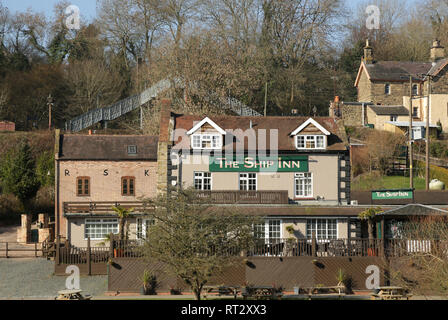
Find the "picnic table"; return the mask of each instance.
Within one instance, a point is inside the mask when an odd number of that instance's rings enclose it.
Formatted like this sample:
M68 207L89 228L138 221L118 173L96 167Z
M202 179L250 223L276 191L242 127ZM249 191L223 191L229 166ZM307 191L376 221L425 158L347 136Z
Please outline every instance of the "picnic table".
M245 287L245 290L242 291L243 298L254 298L258 300L261 299L273 299L280 298L284 295L277 289L272 286L252 286L250 287Z
M207 294L214 293L219 295L220 296L224 295L225 296L233 296L235 300L236 299L238 294L239 293L241 288L238 286L204 286L203 289L205 293L204 296L205 300L207 298Z
M316 287L305 288L305 290L308 294L309 297L320 295L321 296L326 296L335 295L340 296L345 295L345 287L343 286L314 286Z
M372 295L371 295L373 300L374 299L378 298L382 300L398 300L406 298L408 301L411 296L412 298L412 294L408 294L406 289L396 286L381 286L383 287L378 287Z
M57 300L90 300L92 296L88 295L84 296L81 294L82 290L60 290L62 291L58 291L58 296L54 299Z

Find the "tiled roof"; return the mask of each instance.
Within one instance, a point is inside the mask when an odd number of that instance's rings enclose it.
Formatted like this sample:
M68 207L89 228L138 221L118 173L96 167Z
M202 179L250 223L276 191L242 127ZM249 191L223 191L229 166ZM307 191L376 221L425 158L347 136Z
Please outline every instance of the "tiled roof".
M270 147L270 135L274 130L278 130L278 151L298 151L295 147L293 138L289 135L310 117L250 117L228 116L210 116L209 118L215 122L219 127L232 134L232 130L240 129L242 132L233 132L234 147L237 141L242 141L246 137L240 133L252 128L254 130L248 135L258 137L265 129L266 137L266 146L268 150ZM344 129L335 119L328 117L313 117L316 121L332 134L328 138L328 151L345 151L348 145ZM177 115L175 118L175 129L185 130L185 133L179 132L176 135L175 148L181 148L190 149L190 138L186 134L196 123L202 120L206 116L188 115ZM261 140L257 138L257 149L260 150L266 149L260 144ZM249 143L244 143L246 151Z
M435 63L430 70L429 73L431 76L435 76L443 69L448 65L448 58L444 59L442 59Z
M378 115L409 115L409 110L407 109L403 106L369 106L369 107L372 111Z
M157 160L158 141L158 137L153 136L135 135L126 136L118 135L61 135L60 150L59 158L63 160L151 160ZM137 146L137 154L128 154L128 146Z
M411 62L389 61L380 61L372 64L366 64L366 67L371 80L384 81L409 81L409 77L412 76L414 81L423 81L424 75L428 73L432 67L432 63L422 62Z
M448 215L448 211L441 209L423 205L421 204L407 204L407 205L385 211L379 215L390 216L438 216L442 215L444 216Z

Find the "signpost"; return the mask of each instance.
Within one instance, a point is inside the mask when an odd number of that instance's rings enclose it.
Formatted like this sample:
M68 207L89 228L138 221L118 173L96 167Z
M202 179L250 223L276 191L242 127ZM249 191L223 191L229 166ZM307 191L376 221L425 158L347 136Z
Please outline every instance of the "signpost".
M254 158L249 156L245 156L229 158L224 156L220 157L210 157L209 162L209 171L212 172L309 172L308 156L279 156L274 158L268 157L260 157Z

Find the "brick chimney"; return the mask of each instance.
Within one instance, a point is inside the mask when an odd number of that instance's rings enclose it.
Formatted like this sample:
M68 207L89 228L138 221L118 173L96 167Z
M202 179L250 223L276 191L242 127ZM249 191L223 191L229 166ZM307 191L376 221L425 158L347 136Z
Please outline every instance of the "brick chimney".
M430 53L431 58L431 62L435 62L434 63L444 58L445 58L445 48L442 46L441 45L439 40L434 40L433 43Z
M366 41L366 45L364 48L364 54L363 61L367 64L372 64L373 62L373 48L370 46L368 38Z

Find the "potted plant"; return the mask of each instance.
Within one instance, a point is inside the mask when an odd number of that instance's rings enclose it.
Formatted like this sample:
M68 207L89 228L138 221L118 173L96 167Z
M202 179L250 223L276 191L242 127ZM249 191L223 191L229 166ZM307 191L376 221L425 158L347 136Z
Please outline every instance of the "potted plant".
M341 294L341 291L345 292L346 286L345 284L346 276L343 270L339 268L337 273L336 280L338 281L337 286L337 287L341 287L340 292Z
M358 216L361 220L366 220L368 224L368 228L369 246L367 250L368 256L376 256L376 249L373 243L375 238L374 233L374 219L376 215L383 212L380 208L370 208L360 213Z
M156 294L156 277L154 274L147 270L145 270L141 279L143 284L142 288L141 289L141 294L144 295L152 295Z
M127 219L133 211L135 209L126 209L120 206L113 206L112 208L115 214L118 216L119 220L119 248L114 248L114 257L120 257L124 256L124 249L120 247L121 243L122 245L125 239L126 241L128 237L128 233L126 231L126 238L125 235L125 230L127 230Z

